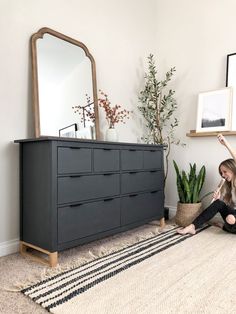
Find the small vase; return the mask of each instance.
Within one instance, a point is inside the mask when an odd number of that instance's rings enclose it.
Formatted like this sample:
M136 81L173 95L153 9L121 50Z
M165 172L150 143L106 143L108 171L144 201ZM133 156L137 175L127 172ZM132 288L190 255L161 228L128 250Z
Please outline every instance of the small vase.
M107 129L105 136L106 141L110 141L115 142L118 140L118 136L117 132L115 128L111 128Z

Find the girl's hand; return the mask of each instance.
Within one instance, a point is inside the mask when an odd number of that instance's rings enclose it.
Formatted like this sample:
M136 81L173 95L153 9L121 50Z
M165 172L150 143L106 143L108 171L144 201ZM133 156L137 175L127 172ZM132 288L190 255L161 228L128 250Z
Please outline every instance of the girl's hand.
M222 134L218 134L217 137L220 143L225 146L228 146L228 143L224 136Z
M229 152L236 163L236 151L233 149L232 148L228 141L225 138L222 134L218 134L217 137L219 141L222 145L226 147Z
M218 188L214 193L213 195L213 199L216 200L220 198L221 196L221 194Z

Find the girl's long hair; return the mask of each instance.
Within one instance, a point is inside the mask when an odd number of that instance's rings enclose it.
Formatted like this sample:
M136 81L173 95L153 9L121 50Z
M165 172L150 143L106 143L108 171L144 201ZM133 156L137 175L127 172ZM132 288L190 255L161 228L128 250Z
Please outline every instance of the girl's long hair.
M234 176L231 182L229 182L226 180L223 186L224 189L223 194L225 196L223 196L225 203L231 206L234 205L232 201L232 194L231 190L236 188L236 164L234 160L235 159L229 159L222 161L219 166L219 172L222 177L221 168L221 166L223 166L227 168L231 171L232 171Z

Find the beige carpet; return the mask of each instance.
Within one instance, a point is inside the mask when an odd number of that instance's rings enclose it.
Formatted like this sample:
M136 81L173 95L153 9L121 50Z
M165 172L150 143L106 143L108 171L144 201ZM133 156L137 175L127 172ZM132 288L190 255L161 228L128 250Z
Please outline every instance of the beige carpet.
M19 292L13 292L7 290L19 289L23 283L34 282L34 281L44 277L46 272L51 272L51 269L23 257L19 254L14 254L3 257L0 257L0 314L16 314L20 313L25 314L44 314L48 312L40 306ZM59 266L55 271L65 268L68 266L80 263L82 264L103 254L118 250L119 249L141 240L152 236L158 233L158 227L154 221L154 224L147 224L138 228L97 241L68 250L59 253Z
M215 227L211 227L197 235L190 238L158 254L151 257L129 269L124 271L94 287L81 295L79 308L77 313L150 313L164 314L173 313L236 313L236 250L235 235L226 233ZM30 274L34 277L41 272L43 268L27 260L23 259L16 254L11 256L0 259L1 281L1 286L8 286L17 280L23 282ZM2 291L0 301L0 313L47 313L44 309L19 293L14 293ZM156 233L156 226L147 225L125 234L124 242L134 241L138 239L147 237ZM84 255L95 243L69 251L63 252L60 256L61 265L66 265L69 261L74 260L80 255ZM101 250L101 245L104 250L120 245L121 235L98 242L93 252ZM73 313L71 309L63 313Z

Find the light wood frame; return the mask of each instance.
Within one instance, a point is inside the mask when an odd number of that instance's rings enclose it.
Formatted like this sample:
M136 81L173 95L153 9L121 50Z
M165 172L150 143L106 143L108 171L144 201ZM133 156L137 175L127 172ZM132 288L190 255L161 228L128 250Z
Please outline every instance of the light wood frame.
M93 90L94 112L95 114L95 125L96 139L100 139L99 123L98 108L97 89L96 74L96 70L95 61L93 57L90 53L87 47L81 42L76 40L56 31L46 27L40 29L37 33L33 34L30 41L31 42L32 70L33 97L34 126L35 132L35 137L40 137L41 135L40 125L39 102L38 74L37 61L37 51L36 44L37 40L42 39L45 34L49 34L77 46L81 47L84 51L87 57L90 59L91 63L92 76Z

